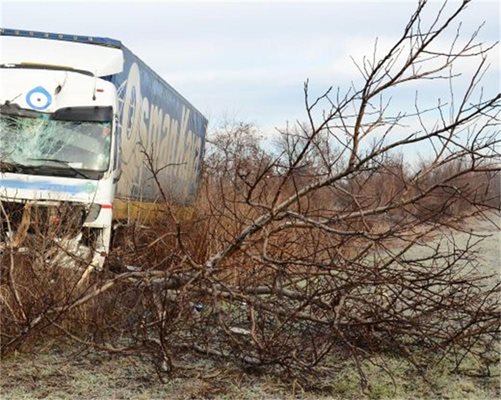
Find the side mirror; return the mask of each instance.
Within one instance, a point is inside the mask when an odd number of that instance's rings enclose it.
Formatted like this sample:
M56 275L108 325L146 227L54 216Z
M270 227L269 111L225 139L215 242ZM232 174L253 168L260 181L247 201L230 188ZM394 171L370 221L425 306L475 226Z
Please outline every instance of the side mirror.
M120 179L122 174L122 170L118 168L116 176L114 177L113 182L114 184L118 182Z

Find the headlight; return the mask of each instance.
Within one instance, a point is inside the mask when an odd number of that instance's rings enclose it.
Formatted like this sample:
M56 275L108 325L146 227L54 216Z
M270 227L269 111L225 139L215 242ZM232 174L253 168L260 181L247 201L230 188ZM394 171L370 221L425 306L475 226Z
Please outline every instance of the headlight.
M101 209L101 205L95 203L90 206L90 207L86 217L84 223L91 223L95 221L98 217Z

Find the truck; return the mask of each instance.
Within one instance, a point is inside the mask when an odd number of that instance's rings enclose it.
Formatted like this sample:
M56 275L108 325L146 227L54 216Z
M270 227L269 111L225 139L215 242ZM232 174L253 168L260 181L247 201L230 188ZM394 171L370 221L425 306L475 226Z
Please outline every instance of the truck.
M207 119L181 95L120 41L108 38L0 28L0 253L7 248L21 248L31 235L46 231L52 226L71 226L77 229L62 229L53 239L63 251L88 263L90 267L101 268L109 252L114 221L131 217L132 205L140 209L168 200L181 205L190 205L197 193L204 154Z

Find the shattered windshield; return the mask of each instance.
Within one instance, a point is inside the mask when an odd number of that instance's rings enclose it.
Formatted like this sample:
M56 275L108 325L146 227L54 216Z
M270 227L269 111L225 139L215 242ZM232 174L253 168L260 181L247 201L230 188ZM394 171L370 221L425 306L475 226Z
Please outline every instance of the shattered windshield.
M73 120L83 113L70 112L63 115L67 120L54 119L47 114L38 113L34 115L7 114L3 111L0 115L0 162L5 166L11 165L21 170L25 167L30 168L29 173L37 173L35 166L53 170L52 175L58 175L57 171L66 170L65 176L88 176L94 179L100 178L94 172L103 172L107 170L110 162L111 136L111 121L87 121ZM87 171L92 173L83 173L79 170Z

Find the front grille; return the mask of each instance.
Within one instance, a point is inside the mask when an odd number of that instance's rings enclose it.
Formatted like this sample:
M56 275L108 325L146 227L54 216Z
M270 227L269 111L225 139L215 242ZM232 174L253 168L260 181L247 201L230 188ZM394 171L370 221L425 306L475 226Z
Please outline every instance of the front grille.
M51 204L35 203L19 203L2 201L0 209L0 239L4 240L8 236L24 235L28 234L48 238L70 238L75 236L81 231L82 225L86 215L86 207L82 205L73 203L55 203Z

